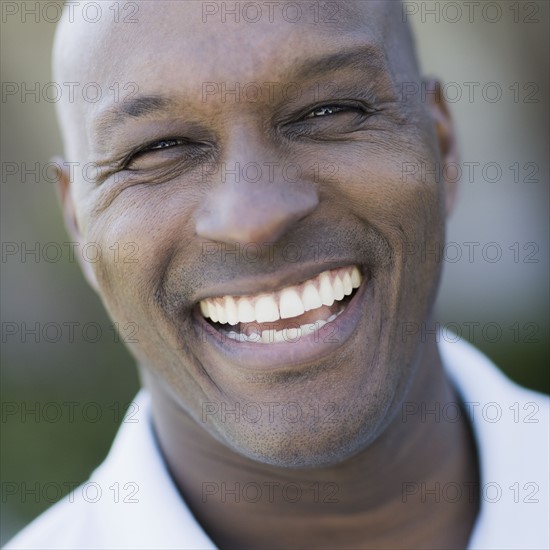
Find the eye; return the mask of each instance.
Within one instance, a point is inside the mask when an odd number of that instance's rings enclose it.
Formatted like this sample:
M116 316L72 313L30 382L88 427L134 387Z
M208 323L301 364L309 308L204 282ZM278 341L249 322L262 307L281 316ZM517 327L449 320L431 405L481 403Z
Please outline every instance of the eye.
M325 105L316 108L308 114L305 118L311 118L322 117L335 114L336 113L352 109L357 110L357 107L354 108L345 106L333 105Z
M308 107L283 123L280 127L285 136L292 141L303 138L313 140L326 141L330 140L347 139L354 133L364 130L367 119L378 110L361 101L349 99L350 100L340 100L336 103L326 103Z
M164 139L153 143L141 150L139 154L154 150L165 149L177 146L186 144L185 140L179 139Z
M172 162L176 159L180 159L184 156L188 158L196 153L196 149L191 142L185 139L177 138L163 138L163 139L152 142L143 146L129 155L124 162L123 169L134 171L160 167Z

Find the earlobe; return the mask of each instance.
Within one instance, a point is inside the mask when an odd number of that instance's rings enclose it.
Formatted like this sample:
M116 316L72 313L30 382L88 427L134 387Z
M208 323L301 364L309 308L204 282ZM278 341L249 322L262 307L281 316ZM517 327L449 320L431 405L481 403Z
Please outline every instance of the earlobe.
M425 80L423 84L427 90L436 90L435 94L431 93L427 94L428 107L435 124L437 138L439 146L442 165L442 175L444 179L445 193L445 204L447 217L454 210L458 188L458 177L457 168L453 168L453 165L457 167L459 159L458 148L453 121L447 104L441 92L441 85L439 81L435 80Z
M54 157L51 162L55 164L57 172L56 185L58 195L66 229L72 241L78 243L76 255L86 279L93 289L98 293L98 286L95 274L91 266L90 262L83 261L82 253L84 242L82 235L79 228L74 201L72 186L73 185L67 165L61 157Z

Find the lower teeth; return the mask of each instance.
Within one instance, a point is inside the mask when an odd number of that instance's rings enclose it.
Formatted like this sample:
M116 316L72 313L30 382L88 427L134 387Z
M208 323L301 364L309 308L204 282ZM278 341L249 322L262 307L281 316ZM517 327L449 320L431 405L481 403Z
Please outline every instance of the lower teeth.
M261 334L258 332L253 332L249 335L235 331L223 332L227 337L233 340L243 342L248 342L264 344L285 342L292 343L297 341L321 329L324 325L333 321L343 312L343 308L331 316L326 320L319 320L314 323L306 324L300 326L283 329L279 331L273 329L269 330L264 330Z

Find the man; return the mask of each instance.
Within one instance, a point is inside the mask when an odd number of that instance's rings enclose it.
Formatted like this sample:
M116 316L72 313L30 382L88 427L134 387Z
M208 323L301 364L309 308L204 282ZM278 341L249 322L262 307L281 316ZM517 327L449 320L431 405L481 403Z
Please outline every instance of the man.
M403 93L423 89L410 35L397 2L336 2L336 12L310 11L306 1L280 11L263 3L264 13L224 14L225 2L140 2L136 25L66 16L59 28L53 57L56 81L96 83L102 91L120 87L126 94L103 94L99 100L59 104L67 161L98 167L93 173L59 171L59 189L68 228L79 242L94 242L104 251L130 246L138 262L125 262L112 253L82 267L116 323L136 323L140 334L130 348L136 358L144 388L134 404L137 422L124 425L107 460L90 478L92 486L125 493L95 503L82 491L75 491L12 541L9 548L544 548L548 546L548 401L507 381L481 354L463 343L443 344L420 328L430 319L441 270L437 255L418 252L442 248L445 221L454 204L455 186L431 173L403 179L403 164L443 166L457 158L450 115L438 94ZM472 405L536 406L536 422L488 421Z

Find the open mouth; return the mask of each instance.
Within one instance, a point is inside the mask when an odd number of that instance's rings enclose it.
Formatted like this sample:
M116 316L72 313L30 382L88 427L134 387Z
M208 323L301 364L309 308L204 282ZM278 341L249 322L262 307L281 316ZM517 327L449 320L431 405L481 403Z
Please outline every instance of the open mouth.
M349 266L325 271L298 285L286 287L275 292L246 296L222 296L204 299L199 303L200 311L205 320L224 336L237 342L267 344L293 342L313 334L332 322L343 313L362 281L362 275L357 266Z

